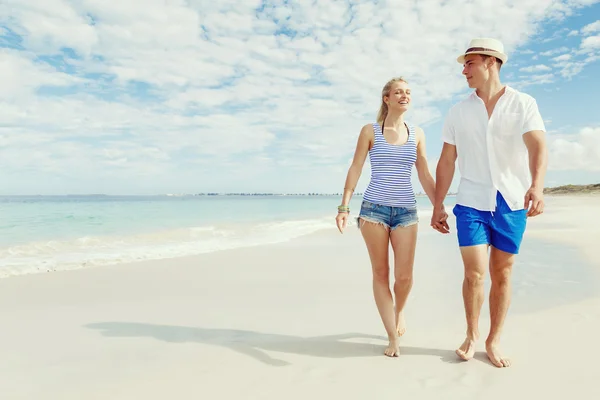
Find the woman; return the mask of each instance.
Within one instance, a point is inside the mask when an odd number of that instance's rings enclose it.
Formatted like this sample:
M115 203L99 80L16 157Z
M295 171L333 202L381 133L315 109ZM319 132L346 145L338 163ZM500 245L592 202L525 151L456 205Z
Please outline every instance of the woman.
M399 356L399 337L406 332L403 310L413 282L413 267L417 235L418 219L415 194L411 182L412 166L416 166L419 180L430 201L434 203L435 183L428 167L423 129L404 122L404 115L411 104L411 91L404 78L393 78L382 89L382 101L376 123L365 125L360 133L352 164L347 175L342 202L338 209L336 222L341 234L346 226L350 210L348 205L362 171L368 153L371 164L371 180L365 192L357 222L367 247L372 266L374 298L389 339L389 345L383 353L391 357ZM394 299L390 290L388 252L390 242L394 253Z

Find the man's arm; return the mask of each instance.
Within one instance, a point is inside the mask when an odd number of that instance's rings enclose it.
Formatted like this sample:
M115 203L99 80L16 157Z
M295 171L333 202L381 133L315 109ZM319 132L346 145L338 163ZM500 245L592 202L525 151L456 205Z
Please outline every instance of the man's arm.
M443 233L449 233L449 227L446 221L447 215L444 210L443 203L452 182L455 170L455 164L457 156L456 146L448 143L444 143L440 157L437 165L436 172L435 198L434 207L431 223L431 226L435 229Z
M438 164L436 170L436 182L435 201L434 206L436 209L441 207L448 192L454 175L457 156L456 146L448 143L444 143Z
M529 165L532 181L531 187L526 193L524 201L524 208L528 209L527 216L532 217L541 214L544 208L543 193L544 183L547 167L547 149L544 131L538 130L533 130L523 134L523 139L528 151L529 161Z

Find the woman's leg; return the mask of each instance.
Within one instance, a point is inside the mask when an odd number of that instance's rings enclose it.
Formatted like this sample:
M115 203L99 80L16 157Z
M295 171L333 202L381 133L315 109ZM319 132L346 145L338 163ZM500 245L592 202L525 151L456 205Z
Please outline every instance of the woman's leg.
M390 238L394 254L394 273L395 317L397 330L397 334L401 336L405 333L406 329L403 312L407 299L412 287L413 281L413 269L418 228L418 224L414 224L407 227L399 227L391 231Z
M392 357L399 355L398 339L396 331L396 322L393 299L389 284L389 229L385 226L381 224L367 221L359 219L360 229L366 244L371 262L373 277L373 291L376 304L380 315L389 338L389 346L384 350L385 355Z

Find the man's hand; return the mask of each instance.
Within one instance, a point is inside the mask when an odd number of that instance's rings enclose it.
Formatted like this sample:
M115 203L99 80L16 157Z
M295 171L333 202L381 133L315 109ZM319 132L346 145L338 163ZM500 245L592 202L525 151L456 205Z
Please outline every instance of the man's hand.
M431 226L436 230L444 234L449 233L449 226L447 222L448 215L445 210L443 205L440 207L434 207L433 214L431 220Z
M543 213L544 209L543 189L532 186L527 192L525 196L524 203L524 208L528 210L527 217L533 217Z

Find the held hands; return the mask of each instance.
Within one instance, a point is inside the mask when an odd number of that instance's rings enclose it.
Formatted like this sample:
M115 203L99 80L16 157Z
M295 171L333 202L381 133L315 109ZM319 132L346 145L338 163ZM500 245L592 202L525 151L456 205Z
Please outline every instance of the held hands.
M533 217L543 213L544 209L543 189L532 186L526 193L524 201L524 208L528 210L527 217Z
M431 225L434 229L443 234L449 233L449 226L447 222L448 216L443 205L440 207L436 207L434 208L431 220Z

